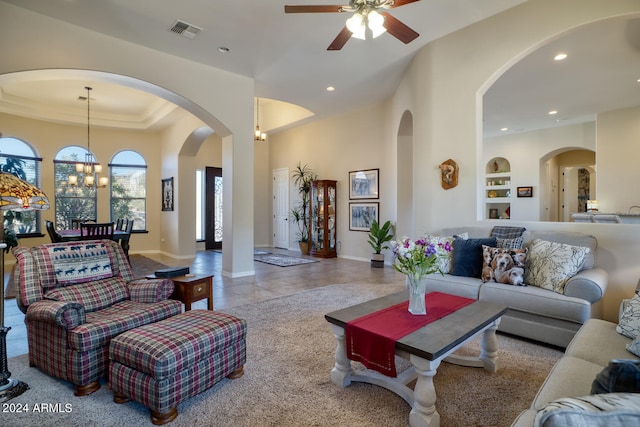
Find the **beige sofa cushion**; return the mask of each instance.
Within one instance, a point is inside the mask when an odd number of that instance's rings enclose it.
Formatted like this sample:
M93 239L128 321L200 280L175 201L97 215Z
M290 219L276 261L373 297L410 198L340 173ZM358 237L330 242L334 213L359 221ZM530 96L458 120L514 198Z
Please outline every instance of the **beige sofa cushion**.
M555 365L537 394L532 405L534 409L540 410L550 402L563 397L572 396L581 396L590 394L593 381L597 374L602 371L603 366L574 357L568 356L564 356Z
M630 359L635 357L625 349L632 340L616 332L616 323L598 319L589 319L577 333L572 341L566 350L566 355L586 360L599 365L603 367L607 365L611 359Z

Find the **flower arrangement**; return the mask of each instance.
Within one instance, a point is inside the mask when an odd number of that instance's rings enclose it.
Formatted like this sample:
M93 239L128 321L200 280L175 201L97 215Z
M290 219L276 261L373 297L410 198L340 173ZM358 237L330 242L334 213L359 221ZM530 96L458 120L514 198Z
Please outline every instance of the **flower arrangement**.
M452 251L452 247L450 241L434 243L427 237L422 237L413 241L407 237L403 237L402 241L392 241L391 243L395 261L393 266L397 271L417 279L421 278L425 275L437 272L444 274L441 266L448 253Z

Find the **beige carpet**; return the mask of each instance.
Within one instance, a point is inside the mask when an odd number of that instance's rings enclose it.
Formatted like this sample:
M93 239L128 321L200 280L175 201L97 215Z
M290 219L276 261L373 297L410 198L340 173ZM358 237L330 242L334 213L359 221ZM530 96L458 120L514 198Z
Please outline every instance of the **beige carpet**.
M160 269L166 268L168 266L150 259L141 255L130 255L130 261L134 278L140 278L153 273ZM16 296L16 289L13 280L13 269L7 283L5 293L5 299L14 299Z
M329 375L334 363L335 340L323 315L327 312L400 290L402 285L339 284L227 310L223 310L248 320L248 359L243 377L234 381L225 380L206 392L179 405L179 417L170 426L404 426L408 424L409 405L392 393L374 385L355 383L343 390L331 383ZM561 356L561 352L510 337L499 335L501 370L493 376L480 369L441 364L435 379L438 400L436 405L441 417L442 426L509 426L519 412L526 409L555 361ZM75 397L69 384L44 375L34 368L28 368L27 355L9 359L9 368L15 378L27 382L32 388L10 402L16 404L69 404L69 412L49 413L3 413L0 422L3 426L150 426L148 411L136 402L116 406L107 385L88 397ZM479 348L478 342L465 347L466 351Z

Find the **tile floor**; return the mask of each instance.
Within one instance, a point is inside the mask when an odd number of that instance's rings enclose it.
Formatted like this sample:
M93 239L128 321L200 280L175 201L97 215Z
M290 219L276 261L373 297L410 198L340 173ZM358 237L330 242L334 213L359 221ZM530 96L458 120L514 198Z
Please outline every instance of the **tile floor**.
M213 274L214 309L222 309L270 299L328 285L353 282L390 283L397 281L403 283L405 277L389 266L382 268L371 268L368 262L336 258L327 259L313 258L319 262L287 267L281 267L254 261L255 276L236 278L223 277L221 273L222 267L222 253L213 251L197 252L190 266L191 273ZM15 300L5 300L5 325L11 327L7 337L7 349L8 357L26 354L28 350L23 314L17 307ZM149 258L172 267L188 265L188 261L157 254L144 254ZM260 248L276 253L299 256L298 252L269 248ZM206 309L206 299L195 303L192 308Z

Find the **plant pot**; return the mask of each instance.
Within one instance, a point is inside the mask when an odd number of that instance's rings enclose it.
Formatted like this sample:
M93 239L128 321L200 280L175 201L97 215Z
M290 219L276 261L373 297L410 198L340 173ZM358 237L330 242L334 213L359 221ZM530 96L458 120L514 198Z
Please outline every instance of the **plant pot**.
M380 254L374 253L371 256L371 267L378 268L384 268L384 254Z
M307 241L300 241L299 244L300 250L303 256L304 255L308 255L309 253L309 242Z

